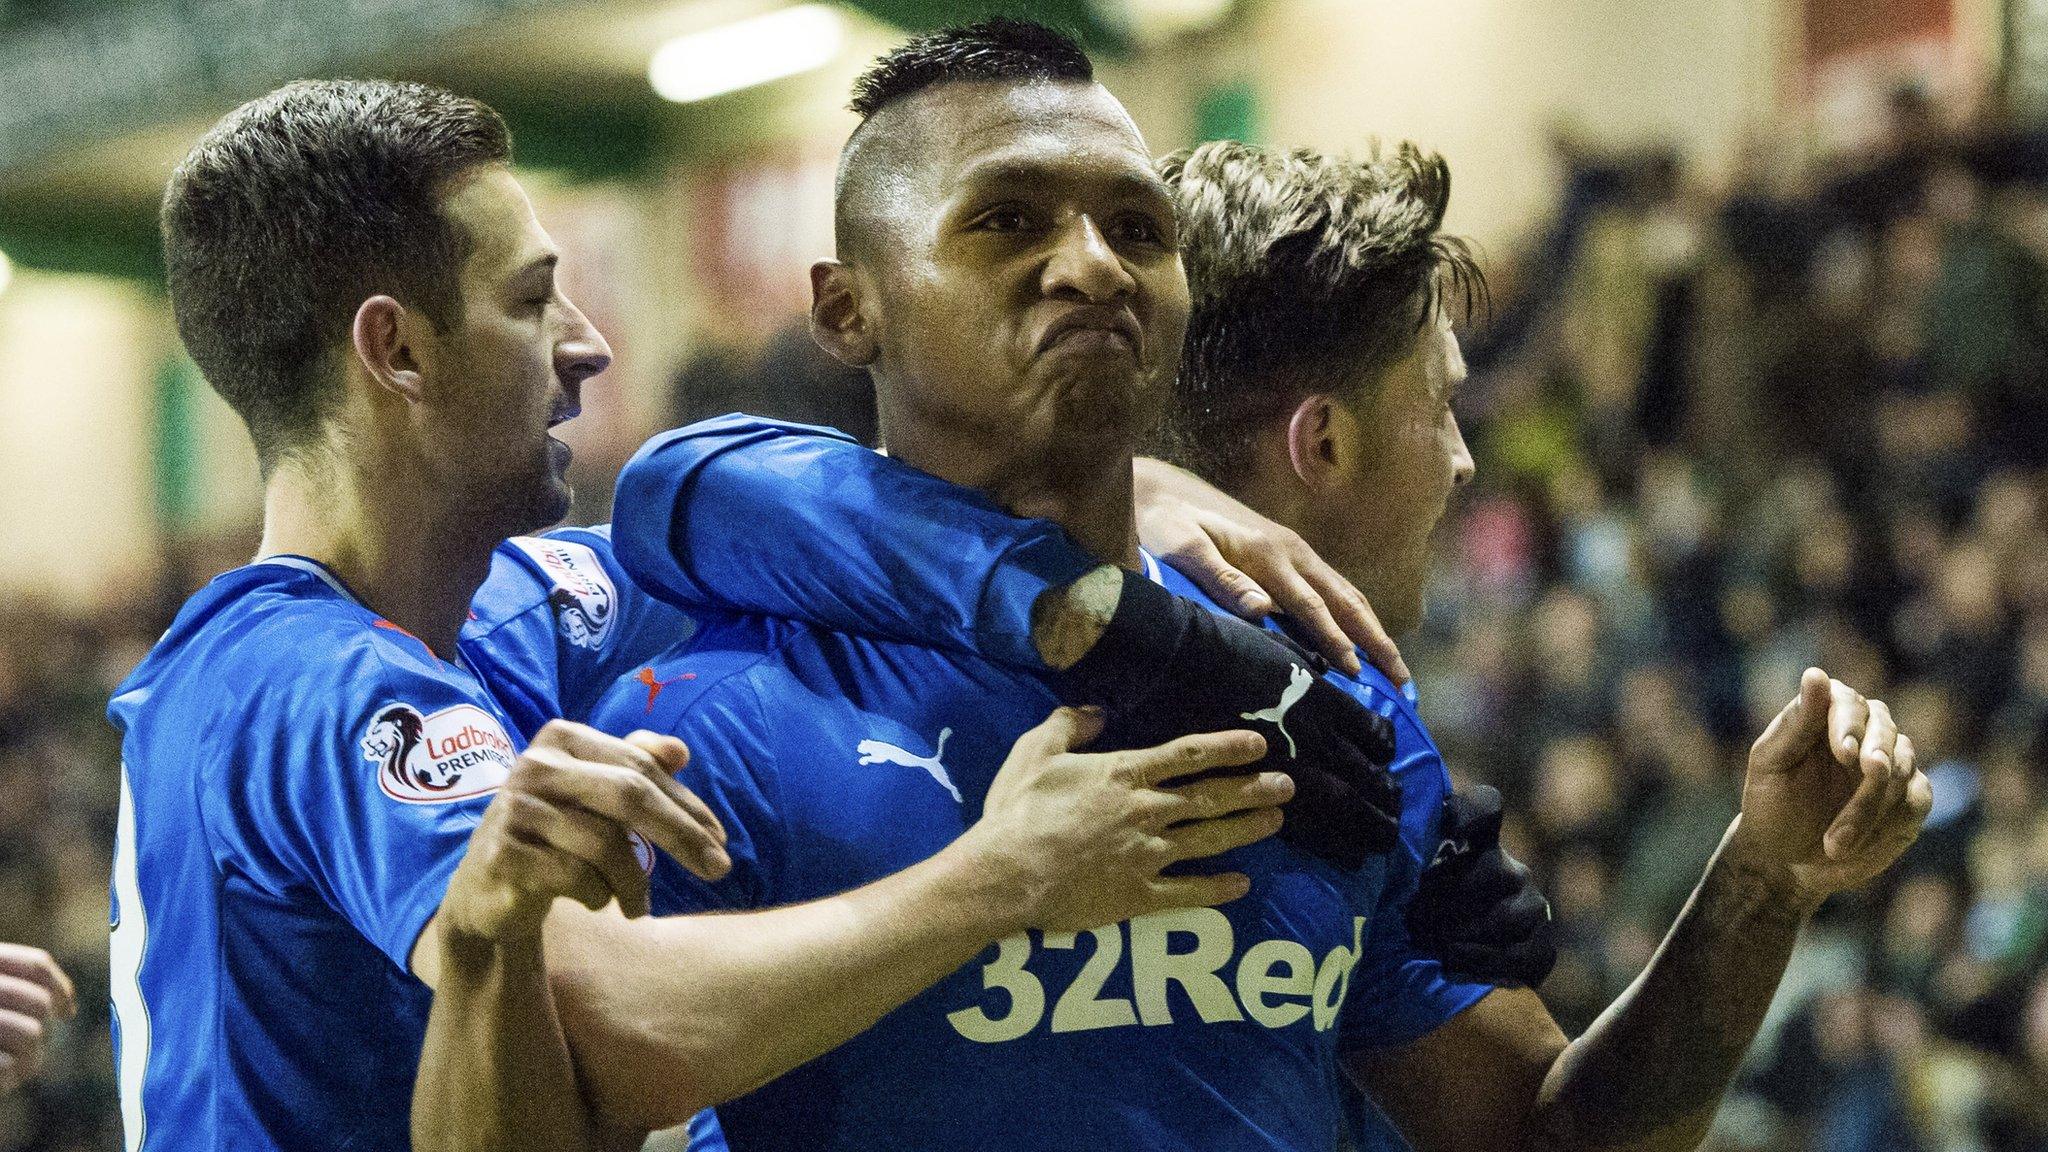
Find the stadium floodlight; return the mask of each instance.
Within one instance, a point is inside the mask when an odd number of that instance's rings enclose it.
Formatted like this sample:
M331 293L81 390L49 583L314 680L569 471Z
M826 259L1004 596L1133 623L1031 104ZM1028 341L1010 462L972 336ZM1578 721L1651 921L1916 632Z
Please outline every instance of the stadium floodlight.
M666 99L680 103L697 101L818 68L838 56L845 41L845 21L839 10L828 4L806 4L679 37L660 45L650 60L648 74L653 90Z

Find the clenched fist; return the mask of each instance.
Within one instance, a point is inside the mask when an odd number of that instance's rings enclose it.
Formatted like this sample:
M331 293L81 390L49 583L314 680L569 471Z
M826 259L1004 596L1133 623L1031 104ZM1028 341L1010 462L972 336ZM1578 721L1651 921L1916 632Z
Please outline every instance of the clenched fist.
M489 805L451 882L440 912L444 932L491 939L518 932L536 934L553 900L565 896L596 911L616 899L629 918L648 911L648 881L628 835L636 831L703 879L717 879L730 869L723 828L702 801L673 778L688 763L688 750L679 739L640 731L621 739L569 721L546 724L515 764L508 779Z
M76 999L71 981L46 951L22 945L0 943L0 1098L10 1094L42 1067L47 1025L54 1020L70 1018L76 1014Z
M1899 731L1885 702L1869 699L1819 669L1809 667L1802 678L1799 695L1773 721L1752 747L1739 818L1729 846L1743 862L1762 870L1794 906L1810 911L1829 895L1862 885L1896 860L1916 838L1933 801L1929 780L1917 770L1912 740Z

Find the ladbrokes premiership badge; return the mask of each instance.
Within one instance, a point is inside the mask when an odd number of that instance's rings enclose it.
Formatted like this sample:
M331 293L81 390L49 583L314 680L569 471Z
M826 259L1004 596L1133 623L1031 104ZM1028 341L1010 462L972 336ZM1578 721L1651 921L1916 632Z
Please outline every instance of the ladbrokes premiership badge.
M470 798L497 790L506 780L518 753L499 722L482 708L463 703L425 715L409 705L394 702L378 711L360 743L364 758L378 767L379 785L386 795L404 803L435 804Z
M530 557L545 571L555 587L548 597L563 637L578 647L594 650L602 646L613 624L619 602L614 585L594 551L585 545L563 540L532 537L515 537L510 542Z

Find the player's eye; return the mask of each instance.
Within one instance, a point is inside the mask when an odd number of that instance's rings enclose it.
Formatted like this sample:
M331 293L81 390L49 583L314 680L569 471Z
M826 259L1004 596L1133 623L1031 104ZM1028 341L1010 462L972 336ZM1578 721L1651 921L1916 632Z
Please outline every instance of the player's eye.
M1165 244L1169 242L1167 231L1158 221L1144 213L1130 212L1119 215L1113 227L1114 238L1121 242L1146 244Z
M1025 231L1030 225L1030 216L1022 204L1004 203L995 206L985 211L976 218L972 227L977 230L1001 233L1015 233Z

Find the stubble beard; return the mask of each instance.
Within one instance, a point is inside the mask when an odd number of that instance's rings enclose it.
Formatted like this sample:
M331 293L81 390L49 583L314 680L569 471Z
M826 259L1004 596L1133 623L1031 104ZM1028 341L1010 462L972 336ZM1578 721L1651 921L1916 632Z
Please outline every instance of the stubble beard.
M573 493L565 474L558 475L553 465L551 454L544 441L538 460L515 481L484 486L473 494L472 506L477 510L479 522L489 524L500 538L536 533L560 523L569 513L573 500Z
M1162 422L1168 390L1155 371L1105 366L1092 373L1078 373L1058 385L1054 399L1057 430L1063 439L1091 446L1104 456L1133 451Z

